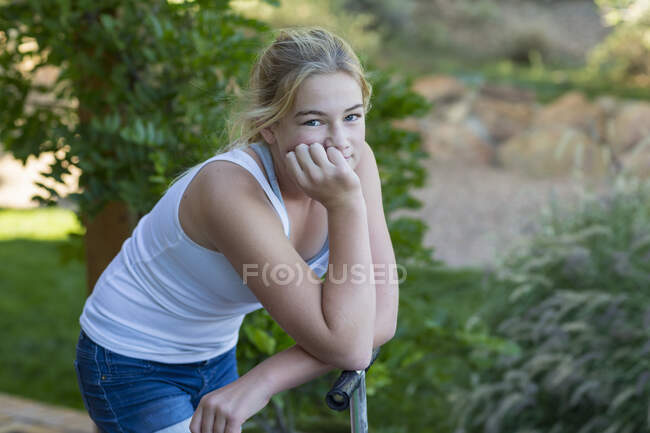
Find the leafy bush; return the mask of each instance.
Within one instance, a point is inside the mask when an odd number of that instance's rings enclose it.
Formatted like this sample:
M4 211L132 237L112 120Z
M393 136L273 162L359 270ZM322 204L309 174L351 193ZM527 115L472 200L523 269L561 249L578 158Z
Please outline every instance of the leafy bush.
M649 294L650 279L650 183L621 180L611 192L601 196L589 196L572 209L557 207L548 214L542 225L542 230L531 242L516 249L501 265L494 283L509 288L509 302L502 306L493 306L491 320L497 334L516 343L521 352L497 358L494 366L481 373L480 378L470 391L458 394L457 432L645 432L649 426L650 364L647 353L650 349Z
M57 156L47 176L60 183L73 165L83 170L80 180L81 193L75 196L82 214L95 215L109 201L125 201L134 213L142 215L150 209L171 180L186 168L207 157L224 144L225 116L229 101L243 82L260 45L258 34L268 28L265 24L234 13L226 2L216 0L192 2L113 0L72 2L61 0L45 2L30 0L0 4L0 84L3 89L3 108L0 112L0 142L18 158L24 161L31 155L53 150ZM36 80L36 73L45 66L59 71L55 81L44 85ZM42 197L45 201L58 199L55 190L49 190L50 196Z
M588 68L592 75L606 79L613 83L632 85L646 88L650 87L650 7L645 1L633 0L598 0L597 2L609 24L614 28L612 32L589 56Z
M394 219L392 215L397 209L419 209L421 202L409 194L413 189L423 187L426 180L426 171L420 163L422 159L429 158L421 149L419 134L391 126L395 119L424 116L431 106L419 95L410 90L410 81L398 78L388 71L378 71L369 74L373 87L372 107L368 115L366 124L367 140L373 148L379 169L382 184L383 204L398 263L405 265L432 265L432 249L422 247L422 239L427 227L425 223L415 218L402 217Z

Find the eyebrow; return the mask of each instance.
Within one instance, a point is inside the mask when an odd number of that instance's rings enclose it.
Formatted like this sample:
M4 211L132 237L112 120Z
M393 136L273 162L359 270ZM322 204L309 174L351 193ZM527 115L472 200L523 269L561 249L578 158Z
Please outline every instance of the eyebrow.
M321 116L325 115L325 113L321 111L315 110L308 110L306 111L301 111L297 113L296 113L294 117L298 117L308 115L321 115ZM345 110L344 112L346 112L357 109L358 108L363 107L363 104L357 104Z

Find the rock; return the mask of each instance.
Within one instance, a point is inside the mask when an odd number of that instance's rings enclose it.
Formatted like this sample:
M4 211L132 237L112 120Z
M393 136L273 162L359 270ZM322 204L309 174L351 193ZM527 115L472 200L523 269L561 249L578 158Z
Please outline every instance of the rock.
M520 133L529 127L533 118L534 110L534 106L532 102L524 101L502 100L491 96L479 96L474 103L472 109L473 114L477 117L486 129L492 143L499 144Z
M431 113L434 120L446 123L463 123L470 113L472 105L472 97L465 97L461 99L447 104L434 107Z
M420 132L422 128L421 129L419 118L410 117L409 118L399 119L393 120L391 123L392 127L412 132Z
M643 179L650 179L650 136L648 136L646 140L642 141L637 147L621 156L621 162L623 167L623 171Z
M573 91L565 94L546 106L540 109L536 117L533 122L533 126L537 129L565 127L579 130L585 133L593 142L601 142L605 136L605 131L606 113L602 108L595 104L590 103L584 95L579 92Z
M485 84L480 87L479 93L483 97L518 103L535 104L535 96L534 92L514 86L489 84Z
M594 104L601 110L603 111L608 118L614 116L618 111L620 106L620 102L614 97L607 95L597 97L594 101Z
M465 125L452 123L439 123L433 122L426 131L423 131L422 141L424 150L430 154L433 159L440 161L460 161L471 164L488 165L493 163L495 156L494 148L488 143L477 135L472 129Z
M466 91L465 85L460 81L454 77L441 75L434 75L421 77L415 80L412 86L413 91L419 94L431 102L433 102L445 104L462 98Z
M635 146L646 138L650 136L650 103L646 102L635 102L624 105L611 122L608 131L608 142L616 155L621 155Z
M566 176L578 171L590 178L600 178L607 174L610 163L610 158L607 147L598 146L584 131L568 128L548 128L544 129L535 129L521 134L512 138L498 149L498 159L502 166L508 169L538 177Z

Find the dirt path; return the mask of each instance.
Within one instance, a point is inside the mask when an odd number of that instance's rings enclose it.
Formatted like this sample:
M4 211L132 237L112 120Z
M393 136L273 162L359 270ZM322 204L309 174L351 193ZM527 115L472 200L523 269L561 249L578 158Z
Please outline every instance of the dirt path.
M532 179L525 176L490 167L442 163L429 160L423 162L429 173L427 186L413 194L423 202L423 208L416 212L404 212L405 215L413 215L421 218L430 226L423 243L427 246L434 247L434 257L451 266L481 266L494 263L495 259L515 242L530 233L535 227L536 219L553 198L563 202L579 197L579 182L565 179Z

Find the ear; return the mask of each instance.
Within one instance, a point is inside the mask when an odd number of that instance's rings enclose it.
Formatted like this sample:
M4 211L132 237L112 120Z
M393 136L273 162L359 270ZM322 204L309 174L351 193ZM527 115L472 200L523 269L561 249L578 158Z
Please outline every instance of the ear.
M268 144L273 145L276 143L275 136L272 130L272 127L268 127L261 130L260 129L260 133L264 139Z

